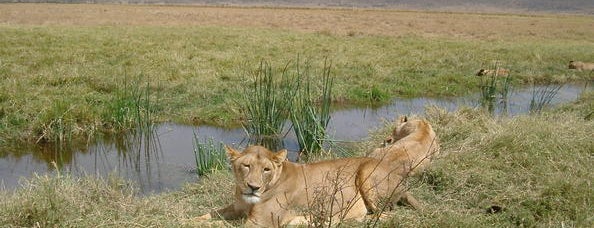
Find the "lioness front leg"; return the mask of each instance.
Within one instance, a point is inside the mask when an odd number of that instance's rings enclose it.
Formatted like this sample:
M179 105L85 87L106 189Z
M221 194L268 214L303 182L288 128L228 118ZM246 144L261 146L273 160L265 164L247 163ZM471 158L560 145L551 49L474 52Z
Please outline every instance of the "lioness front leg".
M279 227L292 221L294 217L293 213L288 210L288 205L286 200L282 197L277 197L264 202L254 205L250 213L247 218L246 225L248 227Z
M410 205L413 209L418 210L422 210L423 208L423 207L420 203L413 195L408 192L403 192L400 199L401 202Z

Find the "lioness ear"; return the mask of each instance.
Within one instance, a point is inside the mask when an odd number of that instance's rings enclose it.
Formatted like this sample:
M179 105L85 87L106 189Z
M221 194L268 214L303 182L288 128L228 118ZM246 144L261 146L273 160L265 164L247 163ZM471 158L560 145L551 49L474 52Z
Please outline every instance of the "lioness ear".
M241 156L241 153L236 150L232 148L227 145L225 145L225 149L230 160L233 161Z
M286 160L288 151L286 149L282 149L282 150L276 152L273 156L274 162L278 164L279 165Z
M408 122L407 121L407 116L400 116L400 123Z

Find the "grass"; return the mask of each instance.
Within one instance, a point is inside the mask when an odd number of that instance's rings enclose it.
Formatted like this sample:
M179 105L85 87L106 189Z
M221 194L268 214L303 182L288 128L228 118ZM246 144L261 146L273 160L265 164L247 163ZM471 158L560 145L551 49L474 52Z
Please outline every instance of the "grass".
M314 72L309 61L303 61L297 58L297 60L288 62L279 70L266 61L262 61L258 69L253 75L253 84L245 89L243 93L244 97L238 103L244 120L242 123L246 132L249 136L252 144L264 145L273 150L284 148L283 141L288 132L284 132L286 123L290 120L300 148L304 155L321 152L326 135L326 128L330 119L330 107L332 99L332 93L333 79L330 75L331 67L328 62L324 60L324 67L318 72ZM319 90L317 84L322 84Z
M132 130L138 122L150 125L155 121L172 121L184 123L240 124L242 114L236 102L242 98L249 80L243 73L259 63L250 60L286 62L299 55L318 64L323 56L334 61L333 101L354 104L383 103L394 97L432 96L437 97L466 95L479 91L480 79L472 75L481 67L496 61L514 70L512 86L591 79L593 75L566 70L568 60L594 60L593 43L592 16L405 12L389 10L286 9L52 4L0 4L0 147L36 142L69 147L68 140L87 139L97 133ZM588 227L594 226L591 183L593 179L593 96L592 92L582 95L579 102L554 110L544 110L541 114L516 117L493 117L478 110L465 109L452 113L435 110L428 115L442 141L443 156L421 177L413 179L412 191L427 207L419 212L400 208L380 226L453 227L565 226ZM133 226L192 227L200 226L192 218L229 203L234 178L228 171L216 171L177 191L140 197L135 187L116 178L101 179L72 177L66 174L39 176L22 182L22 187L15 191L0 190L0 226L54 227ZM382 140L363 142L360 149L348 154L361 154ZM499 213L485 213L494 206L503 208ZM388 127L374 138L384 137Z
M218 170L222 170L226 169L227 165L227 158L223 143L222 142L214 143L212 138L211 138L205 142L200 142L197 135L195 133L194 138L194 151L196 163L196 173L199 175L204 175Z
M274 69L268 62L262 61L258 69L252 77L254 81L243 92L243 97L239 104L241 112L245 115L244 127L249 136L254 143L261 144L270 139L282 139L284 136L283 131L285 122L289 115L298 88L296 80L301 72L297 71L294 76L289 62L283 69Z
M239 124L241 115L235 101L241 98L246 79L242 73L256 65L255 60L286 62L298 55L315 62L325 56L333 60L335 74L333 102L344 102L352 104L384 103L395 97L438 96L456 96L477 92L478 79L471 76L479 67L496 60L515 70L514 84L587 79L592 77L565 69L568 60L593 59L592 53L582 51L594 48L589 39L594 33L589 27L594 19L588 16L534 15L491 15L386 11L376 10L355 11L343 10L265 9L135 6L32 4L2 4L0 16L0 142L4 145L22 142L33 142L45 135L66 135L77 140L99 132L108 131L115 123L111 113L126 102L122 96L128 91L122 85L142 75L141 88L150 90L149 99L157 102L150 118L156 121L172 121L183 123ZM502 34L476 29L486 23ZM274 16L276 25L262 15ZM56 10L66 10L64 14L51 14ZM353 30L361 31L354 35L346 35ZM399 20L403 23L384 23Z
M543 108L547 107L560 89L561 89L562 85L548 85L540 89L533 87L532 92L532 97L530 103L529 109L531 113L541 113L543 109Z
M388 219L380 222L379 227L509 227L514 226L537 227L557 227L561 226L590 227L594 224L593 190L591 186L594 176L592 172L594 143L591 139L594 127L593 120L585 118L594 105L594 92L590 91L582 95L576 103L552 110L545 110L539 115L526 115L515 117L495 117L484 111L467 108L452 113L430 107L427 116L440 137L442 154L424 174L411 179L411 191L425 206L424 211L416 211L398 206ZM232 202L233 177L229 171L217 171L203 177L198 183L189 183L180 190L148 196L136 195L137 189L116 178L99 179L74 177L63 174L38 176L22 182L23 186L15 191L0 191L0 226L138 226L193 227L202 225L191 219ZM359 145L358 153L363 153L377 145L378 140L392 127L387 125L370 140ZM488 209L496 206L503 208L498 212L489 214ZM237 226L237 223L220 222L217 226ZM347 223L348 226L361 226L361 223Z
M500 104L502 105L504 112L506 112L509 93L511 89L511 76L506 76L504 77L492 75L494 76L485 76L481 77L480 89L480 93L479 102L483 108L487 110L490 114L495 112L495 105Z
M309 64L305 63L306 64L299 79L298 91L294 99L292 108L290 114L292 125L301 151L304 155L321 152L326 138L326 129L330 120L330 107L332 99L333 76L331 76L331 65L326 59L322 71L317 73L322 75L317 77L316 73L311 74ZM319 77L322 82L321 90L317 88L312 81Z

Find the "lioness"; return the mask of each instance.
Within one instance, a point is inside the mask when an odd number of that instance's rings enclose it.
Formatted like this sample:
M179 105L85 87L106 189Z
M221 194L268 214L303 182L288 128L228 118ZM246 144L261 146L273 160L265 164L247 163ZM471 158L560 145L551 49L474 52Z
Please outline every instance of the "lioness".
M389 162L396 162L404 165L405 169L410 175L414 175L420 172L429 165L433 157L438 154L440 148L436 134L429 123L425 120L421 119L408 120L407 116L401 116L397 125L393 130L391 135L385 141L386 147L376 148L367 156Z
M578 61L570 61L568 67L570 69L577 69L578 71L587 70L594 71L594 63L590 63Z
M476 76L508 76L510 71L507 69L502 68L501 68L494 69L480 69L476 74Z
M363 219L368 212L378 212L380 199L392 203L401 199L415 208L419 208L419 204L404 188L401 168L392 166L387 163L383 163L376 159L366 157L337 159L308 164L298 164L286 160L287 150L281 150L275 153L262 146L250 146L241 153L230 147L225 147L231 162L236 183L234 203L224 208L199 217L199 221L213 218L234 219L247 218L246 225L251 226L275 227L294 223L298 218L303 220L304 216L296 216L303 212L315 210L312 214L323 217L331 218L335 221L350 219Z

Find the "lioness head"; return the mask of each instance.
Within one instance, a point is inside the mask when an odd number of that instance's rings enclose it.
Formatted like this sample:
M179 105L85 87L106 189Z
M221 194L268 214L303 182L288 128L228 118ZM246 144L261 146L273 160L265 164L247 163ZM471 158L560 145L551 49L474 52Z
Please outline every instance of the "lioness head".
M483 69L480 69L476 74L476 76L482 76L486 74L487 70Z
M570 61L568 65L568 69L576 69L580 68L583 64L582 62L578 61Z
M286 160L287 150L284 149L274 153L262 146L248 146L243 152L239 152L230 147L226 146L226 150L230 159L233 172L235 176L236 186L242 195L243 200L248 203L253 204L258 203L260 200L261 194L270 189L278 180L282 171L282 163Z
M386 145L387 144L393 143L409 135L416 130L418 126L426 123L422 120L417 119L413 120L408 120L407 116L402 116L399 118L399 122L397 125L393 130L391 136L388 137L385 141Z

